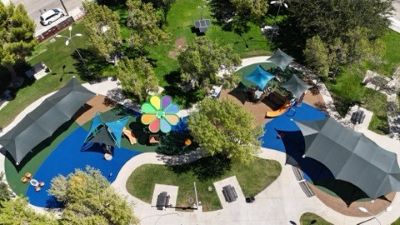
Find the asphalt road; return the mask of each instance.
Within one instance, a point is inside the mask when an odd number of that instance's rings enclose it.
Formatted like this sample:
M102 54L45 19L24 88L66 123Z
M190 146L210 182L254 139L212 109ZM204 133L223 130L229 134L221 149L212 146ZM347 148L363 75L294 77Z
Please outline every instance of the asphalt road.
M36 33L42 33L39 31L44 31L47 27L47 29L53 26L58 23L52 23L54 24L48 26L44 26L40 24L40 16L42 12L46 9L59 8L65 11L61 3L61 0L11 0L12 3L16 5L19 4L23 4L25 7L27 11L29 16L33 19L36 25ZM63 0L65 6L68 12L76 8L79 8L82 4L82 0Z

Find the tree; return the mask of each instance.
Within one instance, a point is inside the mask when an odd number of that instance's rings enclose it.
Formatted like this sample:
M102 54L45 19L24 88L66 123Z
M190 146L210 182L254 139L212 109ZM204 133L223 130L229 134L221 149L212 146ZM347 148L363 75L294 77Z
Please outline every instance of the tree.
M65 206L61 219L60 218L61 224L66 224L87 225L94 224L105 225L112 224L116 225L137 224L137 221L133 214L132 210L128 203L115 192L110 185L106 178L102 176L100 171L89 167L88 167L83 171L78 169L73 173L65 177L61 175L53 179L51 188L48 192L55 196L57 200L63 202Z
M200 88L203 89L208 89L213 85L217 84L220 81L217 73L222 69L226 70L226 74L232 74L235 69L241 62L239 55L234 52L231 46L221 46L205 37L198 37L178 57L178 62L180 67L182 79L184 82L191 83L194 89Z
M36 225L44 225L42 224L51 225L58 225L57 220L53 218L55 217L39 214L35 212L35 211L28 206L28 202L25 198L17 197L17 198L5 201L0 201L0 220L2 225L19 225L23 224Z
M35 27L34 22L31 20L22 4L15 6L12 3L6 6L0 1L0 46L2 46L0 49L0 63L7 68L12 76L13 81L17 79L17 74L14 67L16 63L23 62L25 59L25 57L30 55L36 44L36 41L34 37Z
M118 65L117 70L117 77L121 82L123 91L127 94L134 97L140 102L146 99L149 92L153 92L158 90L158 81L156 77L152 67L145 58L138 58L133 60L131 59L125 59L121 61Z
M283 26L284 31L280 32L283 35L295 30L296 36L301 38L292 39L291 37L290 42L297 42L294 46L303 46L302 53L307 53L308 61L310 61L310 52L303 48L309 48L311 44L321 49L322 43L328 51L329 70L334 76L344 64L358 63L366 59L374 45L377 38L383 35L389 23L388 17L392 8L391 4L392 0L385 1L377 0L357 0L353 1L345 0L317 0L313 1L291 0L289 3L287 26ZM312 38L317 36L320 38L319 45L315 45L316 39L311 43ZM325 65L319 68L324 72L326 71ZM325 60L320 53L320 61ZM315 57L312 61L315 63Z
M148 2L153 4L154 7L162 10L163 17L164 23L167 23L167 15L171 7L171 5L176 1L174 0L146 0L143 2Z
M306 46L304 52L305 61L310 68L320 76L322 77L326 77L328 76L329 68L329 52L325 45L322 41L319 36L315 36L307 41Z
M0 202L10 200L13 195L13 194L10 190L8 184L3 181L4 177L4 172L1 172L0 175Z
M224 23L231 20L231 24L236 32L240 34L246 32L248 28L248 22L259 22L267 14L269 2L266 0L212 0L210 3L216 17L220 22Z
M246 111L241 107L232 102L227 100L219 101L206 98L198 104L198 111L193 113L190 117L188 122L189 128L194 139L205 152L212 156L221 154L231 159L246 163L251 161L254 155L259 149L260 144L258 138L262 132L261 128L254 125L254 119L251 114Z
M344 36L350 31L355 29L358 27L363 27L367 29L369 38L375 38L383 35L385 30L389 24L388 17L392 8L392 0L383 1L381 0L356 0L352 1L346 0L315 0L311 1L295 0L290 0L288 4L291 6L288 8L289 14L289 18L294 20L295 24L300 28L301 35L305 35L307 39L317 35L326 43L332 43L335 38L340 38Z
M126 3L128 8L127 26L132 28L132 36L130 41L133 45L137 46L148 45L154 45L159 43L167 39L168 35L159 27L161 18L153 7L151 3L144 3L140 0L128 0Z
M94 2L85 2L83 4L86 14L83 20L83 24L89 39L93 47L100 56L107 60L109 60L114 57L121 46L122 40L120 31L119 18L118 14L117 14L104 5L99 5Z

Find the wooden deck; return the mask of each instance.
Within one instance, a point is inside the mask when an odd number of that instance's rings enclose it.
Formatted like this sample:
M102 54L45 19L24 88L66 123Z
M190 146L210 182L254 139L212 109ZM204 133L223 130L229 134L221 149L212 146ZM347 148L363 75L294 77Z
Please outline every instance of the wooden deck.
M99 113L108 111L109 110L114 106L110 101L106 99L106 97L101 95L97 95L91 99L87 102L87 105L89 105L88 109L86 110L77 117L76 120L77 123L82 126L83 125L89 121L95 116L96 112L100 112Z

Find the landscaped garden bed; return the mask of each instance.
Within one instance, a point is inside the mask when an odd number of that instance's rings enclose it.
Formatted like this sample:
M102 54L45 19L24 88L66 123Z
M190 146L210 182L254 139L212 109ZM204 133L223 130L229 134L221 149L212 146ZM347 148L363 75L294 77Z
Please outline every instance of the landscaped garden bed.
M199 199L201 201L204 211L209 211L221 209L221 204L214 189L213 182L232 176L236 176L245 196L254 196L263 190L275 180L279 175L281 171L281 165L276 161L256 158L253 162L248 165L241 164L232 162L231 164L224 159L210 158L204 158L190 164L175 166L153 165L144 165L136 169L129 178L126 185L129 192L134 196L150 204L155 184L163 184L179 186L177 205L179 207L190 207L193 205L195 196L194 195L193 182L196 182Z

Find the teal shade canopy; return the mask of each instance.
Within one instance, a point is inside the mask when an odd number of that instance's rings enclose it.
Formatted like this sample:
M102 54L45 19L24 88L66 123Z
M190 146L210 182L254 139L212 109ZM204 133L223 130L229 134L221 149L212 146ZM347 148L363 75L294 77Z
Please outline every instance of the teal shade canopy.
M114 121L107 122L103 122L98 112L92 121L92 124L88 134L85 140L85 143L89 142L94 143L105 144L110 146L114 146L121 147L122 132L123 128L127 123L129 119L128 117L124 117L118 120Z
M256 86L259 90L264 90L267 85L271 79L272 80L274 77L275 76L266 71L259 65L254 69L254 71L247 75L246 75L244 79L248 82L244 82L246 83L250 83L252 86Z

